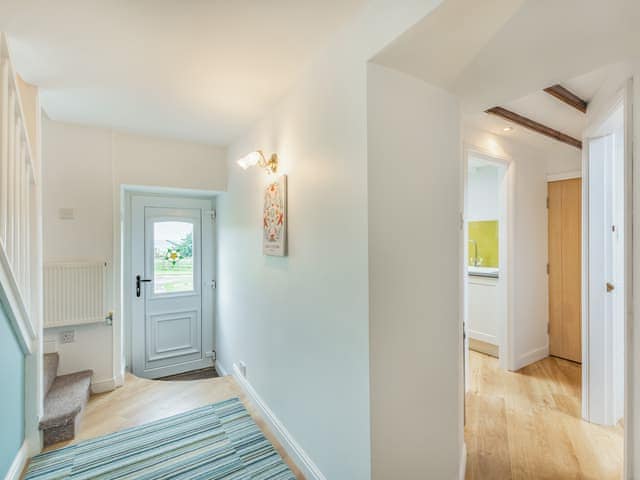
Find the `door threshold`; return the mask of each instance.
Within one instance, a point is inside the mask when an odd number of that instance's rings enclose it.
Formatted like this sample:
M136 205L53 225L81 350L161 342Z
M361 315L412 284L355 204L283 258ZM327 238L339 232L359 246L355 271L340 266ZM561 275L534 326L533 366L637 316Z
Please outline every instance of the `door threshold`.
M161 381L186 381L207 379L220 377L214 366L209 367L205 368L162 377L154 379L156 380Z

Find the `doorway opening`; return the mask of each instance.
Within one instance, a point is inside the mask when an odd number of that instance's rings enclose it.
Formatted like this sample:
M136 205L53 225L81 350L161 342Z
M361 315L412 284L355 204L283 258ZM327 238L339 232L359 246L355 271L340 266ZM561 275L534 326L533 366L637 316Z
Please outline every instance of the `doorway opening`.
M212 377L215 373L214 308L215 269L214 260L214 199L185 195L150 194L146 192L126 192L126 217L124 237L123 294L125 318L130 320L125 327L125 351L127 355L127 369L137 376L150 379L168 379L175 380Z
M632 85L625 71L605 68L555 86L553 93L539 92L487 111L496 115L466 116L464 130L465 154L464 253L465 411L465 439L468 453L467 478L511 478L518 474L533 478L620 478L626 466L624 453L628 351L631 300L629 291L632 253L630 235L632 221L631 154ZM473 200L474 162L468 152L476 149L485 153L485 158L509 158L507 178L511 183L506 211L513 218L506 241L498 235L499 244L508 244L508 266L499 261L499 282L504 269L509 280L504 289L504 311L481 309L477 305L495 304L487 287L473 277L474 269L480 265L471 227L473 210L484 206L480 200ZM494 330L498 346L492 349L477 348L476 324L505 326ZM570 90L587 101L577 107L558 103L557 93ZM477 296L472 288L486 288Z
M466 250L466 283L465 328L469 349L498 358L502 368L508 368L507 318L508 246L508 194L507 177L508 161L472 150L468 150L466 156L466 165L464 230Z

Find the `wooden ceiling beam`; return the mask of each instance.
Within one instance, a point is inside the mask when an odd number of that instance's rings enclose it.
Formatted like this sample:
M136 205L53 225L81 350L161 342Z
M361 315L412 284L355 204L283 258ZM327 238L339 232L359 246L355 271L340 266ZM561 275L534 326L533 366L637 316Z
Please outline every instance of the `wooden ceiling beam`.
M558 84L549 87L544 89L545 92L551 95L559 100L576 109L583 113L587 113L588 102L579 97L569 90L562 86Z
M582 148L582 142L575 138L523 116L501 107L494 107L485 111L488 113L499 116L512 122L536 132L580 149Z

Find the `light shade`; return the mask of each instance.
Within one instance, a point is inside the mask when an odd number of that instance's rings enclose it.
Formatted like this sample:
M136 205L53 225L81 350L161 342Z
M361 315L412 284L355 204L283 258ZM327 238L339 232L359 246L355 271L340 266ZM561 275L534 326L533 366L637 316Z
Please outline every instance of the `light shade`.
M258 165L262 160L264 163L264 158L263 154L259 151L255 151L248 154L237 161L238 165L245 170L253 166Z

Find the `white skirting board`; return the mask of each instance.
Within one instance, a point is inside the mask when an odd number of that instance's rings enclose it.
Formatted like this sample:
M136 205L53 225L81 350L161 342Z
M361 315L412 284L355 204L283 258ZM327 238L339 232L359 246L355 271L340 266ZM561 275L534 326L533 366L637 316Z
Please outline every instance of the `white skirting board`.
M459 480L465 480L466 472L467 454L466 443L463 442L461 454L460 458L459 471Z
M536 362L545 358L549 356L549 348L547 344L546 346L535 349L530 351L523 355L518 358L516 365L516 371L526 366Z
M28 447L25 441L21 447L18 451L5 477L5 480L20 480L22 473L28 459L27 454Z
M495 345L498 345L498 341L496 336L469 329L468 328L467 333L468 337L471 338Z
M121 372L116 374L116 376L114 378L115 386L116 388L120 387L124 385L125 377L126 374L124 370Z
M117 383L115 378L99 381L95 381L91 383L91 392L94 394L102 393L112 391L117 387Z
M229 375L227 371L218 360L215 363L215 368L217 373L221 376L227 376Z
M46 338L46 336L43 340L43 352L44 354L55 353L58 351L57 344L57 340L53 338Z
M258 408L269 427L288 454L302 471L305 476L308 480L326 480L326 478L308 455L297 442L254 389L249 382L241 373L238 367L234 363L233 370L233 375L238 383ZM216 368L221 375L226 375L226 369L216 361Z

